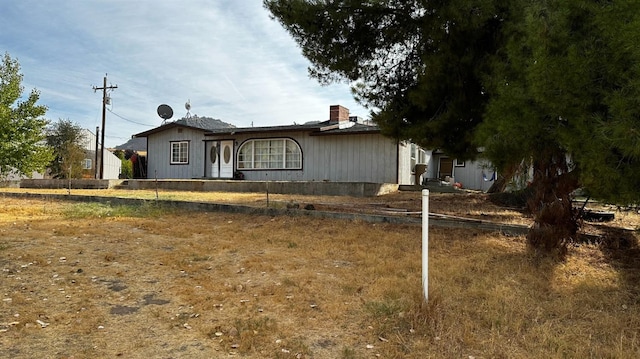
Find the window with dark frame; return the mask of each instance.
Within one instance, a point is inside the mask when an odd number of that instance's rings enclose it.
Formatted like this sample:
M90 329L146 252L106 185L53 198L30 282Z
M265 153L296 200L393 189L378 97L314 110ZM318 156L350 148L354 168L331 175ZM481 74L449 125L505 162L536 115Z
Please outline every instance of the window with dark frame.
M171 142L171 157L170 164L188 164L189 154L189 141L180 141L178 142Z

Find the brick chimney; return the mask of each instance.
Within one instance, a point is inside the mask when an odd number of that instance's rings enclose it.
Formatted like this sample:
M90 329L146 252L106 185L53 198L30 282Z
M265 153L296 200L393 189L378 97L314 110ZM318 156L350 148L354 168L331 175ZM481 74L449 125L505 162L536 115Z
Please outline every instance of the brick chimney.
M348 122L349 120L349 110L346 108L340 105L331 105L330 108L330 116L329 123L332 124L337 124L343 122Z

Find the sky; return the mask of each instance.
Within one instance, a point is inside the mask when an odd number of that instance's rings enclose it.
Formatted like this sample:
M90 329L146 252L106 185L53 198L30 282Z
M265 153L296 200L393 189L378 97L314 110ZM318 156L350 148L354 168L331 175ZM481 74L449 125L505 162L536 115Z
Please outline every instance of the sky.
M174 110L173 121L187 115L185 104L190 102L190 115L216 118L239 127L284 125L328 120L330 105L342 105L349 109L351 115L369 118L369 111L354 100L348 84L343 83L323 86L308 75L309 62L291 37L263 6L260 0L3 0L0 4L0 53L7 53L20 64L25 96L34 88L40 92L39 104L48 106L46 118L52 121L69 120L95 133L102 121L102 90L94 91L94 87L102 87L105 75L108 86L118 86L108 92L111 101L107 107L105 127L105 147L112 147L126 142L132 135L160 126L163 120L157 114L158 105L167 104Z

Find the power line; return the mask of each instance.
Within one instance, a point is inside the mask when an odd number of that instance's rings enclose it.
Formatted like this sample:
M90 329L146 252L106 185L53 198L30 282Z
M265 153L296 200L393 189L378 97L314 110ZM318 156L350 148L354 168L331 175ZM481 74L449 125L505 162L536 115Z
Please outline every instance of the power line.
M129 140L131 138L125 137L113 136L109 135L105 135L105 137L109 138L114 139Z
M155 125L151 125L130 120L114 112L110 109L107 109L107 112L108 111L117 117L128 122L129 122L140 125L145 126L151 127L155 127Z

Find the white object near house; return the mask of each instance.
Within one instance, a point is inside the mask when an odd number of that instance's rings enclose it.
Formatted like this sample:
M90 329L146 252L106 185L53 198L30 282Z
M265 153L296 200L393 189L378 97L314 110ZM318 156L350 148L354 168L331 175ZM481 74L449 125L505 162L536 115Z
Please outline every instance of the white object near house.
M97 136L89 130L83 129L84 140L83 147L85 150L85 158L82 164L84 170L90 171L91 173L95 173L95 166L100 164L95 162L96 156L96 148ZM107 149L105 148L102 159L104 161L103 174L103 179L118 179L120 175L122 163L120 159ZM98 166L98 177L100 171Z
M422 283L424 294L425 301L428 302L429 283L428 279L429 275L428 257L429 235L429 190L425 188L422 192Z

